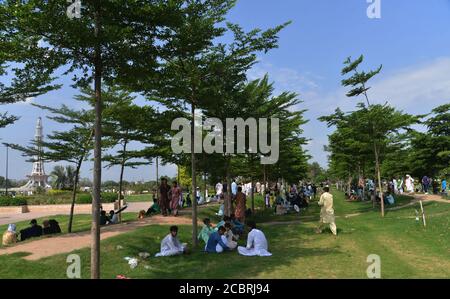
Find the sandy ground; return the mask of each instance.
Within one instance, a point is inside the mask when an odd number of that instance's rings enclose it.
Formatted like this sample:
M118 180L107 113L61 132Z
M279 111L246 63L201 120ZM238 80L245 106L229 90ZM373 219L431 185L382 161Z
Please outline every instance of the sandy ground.
M50 211L48 212L33 212L21 214L13 213L15 214L0 214L0 225L20 222L43 217L54 216L55 212ZM128 202L128 207L124 212L133 212L137 213L142 210L146 210L150 207L151 203L147 202ZM70 212L69 209L64 213L57 213L60 215L69 215Z
M67 253L90 246L91 239L90 235L90 231L63 235L55 237L45 238L39 239L10 247L0 249L0 255L10 254L20 252L32 253L23 258L27 260L37 260L46 257L56 255L56 254ZM101 229L101 240L113 237L125 233L133 231L139 228L151 225L169 224L172 225L187 225L192 224L192 220L184 217L164 217L160 215L148 218L143 220L103 227Z

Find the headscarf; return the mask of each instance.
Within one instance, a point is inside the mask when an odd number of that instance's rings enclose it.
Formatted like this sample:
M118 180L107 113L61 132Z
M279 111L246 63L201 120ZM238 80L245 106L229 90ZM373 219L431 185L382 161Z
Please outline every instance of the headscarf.
M9 224L8 227L7 231L14 233L16 232L16 225L14 224Z

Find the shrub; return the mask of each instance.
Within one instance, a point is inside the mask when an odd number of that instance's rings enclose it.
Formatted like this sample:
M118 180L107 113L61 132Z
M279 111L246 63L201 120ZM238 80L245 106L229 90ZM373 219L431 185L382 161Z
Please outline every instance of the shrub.
M91 193L82 193L78 194L76 201L77 204L88 204L92 203L92 197ZM101 193L101 198L102 203L112 203L116 201L117 199L117 194L115 193Z
M103 203L110 203L115 202L118 198L118 194L114 193L101 193L101 198Z
M78 204L87 204L92 203L92 198L90 193L82 193L77 195L76 202Z
M51 189L47 191L47 194L50 196L54 196L70 194L72 193L69 191L63 190Z
M0 196L0 206L22 206L27 205L27 201L25 198L19 197Z

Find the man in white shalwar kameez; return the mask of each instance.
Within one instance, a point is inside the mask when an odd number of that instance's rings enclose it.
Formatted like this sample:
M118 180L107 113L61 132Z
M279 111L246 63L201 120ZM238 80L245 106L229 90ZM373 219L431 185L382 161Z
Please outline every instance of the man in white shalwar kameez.
M414 180L410 175L406 175L405 183L406 189L407 192L410 193L414 193Z
M325 187L324 189L324 193L322 194L318 204L322 207L320 213L320 223L318 228L317 229L317 233L322 233L322 229L323 225L328 224L332 233L336 236L337 234L337 228L335 222L335 218L333 204L333 196L329 191L329 187Z
M172 226L170 229L170 234L169 234L162 240L161 245L161 252L157 253L154 257L164 257L171 256L180 255L186 252L186 246L182 244L181 243L177 238L178 228L177 226Z
M264 233L256 228L256 223L250 220L248 224L251 230L248 235L247 242L247 247L239 246L238 251L240 255L247 256L256 256L267 257L272 255L268 250L268 243Z

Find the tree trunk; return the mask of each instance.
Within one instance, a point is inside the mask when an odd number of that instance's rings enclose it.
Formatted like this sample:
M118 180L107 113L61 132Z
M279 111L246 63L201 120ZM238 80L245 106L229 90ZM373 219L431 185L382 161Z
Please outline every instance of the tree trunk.
M267 183L266 170L266 165L263 165L263 173L264 177L263 181L264 185L264 192L262 192L262 195L265 196L265 194L267 191L268 187Z
M251 179L251 203L252 213L254 216L255 210L254 194L254 182L252 177Z
M207 188L206 173L205 171L203 175L204 177L204 198L206 202L207 196Z
M94 16L96 44L94 58L94 69L95 109L95 122L94 127L95 131L94 148L94 163L92 205L91 247L91 279L100 279L100 222L101 186L101 152L102 146L101 142L102 138L102 128L101 124L102 120L102 98L101 94L102 90L102 64L101 49L99 40L100 28L99 11L100 7L98 6Z
M68 233L71 233L72 231L72 226L74 213L74 209L76 198L77 191L79 179L79 174L83 159L84 159L84 156L78 160L77 166L75 174L75 178L74 183L72 195L71 207L70 211L68 227Z
M126 152L128 140L125 140L123 146L123 151L122 156L121 167L119 183L119 187L118 204L118 208L120 211L121 207L121 204L123 188L123 179L125 166L126 160ZM121 213L119 213L118 217L119 223L122 221L121 217Z
M157 185L156 189L157 189L156 195L156 199L159 200L159 171L158 167L159 161L158 157L156 157L156 187Z
M230 159L231 158L227 157L226 175L227 191L226 195L225 196L224 211L224 215L229 216L232 214L232 198L231 183L230 164Z
M6 148L6 166L5 183L5 195L8 196L8 179L9 157L9 146L7 143Z
M192 184L192 218L193 232L192 239L194 248L198 247L197 230L197 210L196 187L197 189L196 180L196 174L195 151L195 140L194 136L195 132L195 105L196 104L192 103L191 108L191 114L192 118L191 127L191 162Z
M376 165L376 169L378 184L379 189L380 193L381 209L381 214L383 218L385 216L384 203L384 197L381 180L381 172L380 168L379 155L378 150L376 144L374 144L375 159Z

